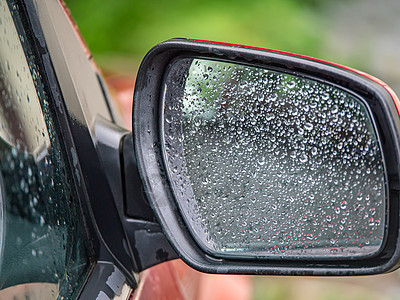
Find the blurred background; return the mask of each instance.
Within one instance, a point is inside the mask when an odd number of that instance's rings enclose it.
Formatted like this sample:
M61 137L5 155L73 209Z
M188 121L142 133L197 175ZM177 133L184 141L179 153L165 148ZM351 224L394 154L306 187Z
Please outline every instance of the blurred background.
M171 38L182 37L212 40L270 48L303 54L347 65L369 73L381 79L390 85L399 96L400 92L400 0L338 0L334 1L322 0L186 0L156 0L148 1L112 0L65 0L74 18L98 65L104 73L111 92L118 103L127 125L130 124L131 105L135 76L141 60L149 49L158 43ZM305 299L309 300L316 299L330 300L339 299L400 299L400 277L398 271L390 274L370 277L340 278L254 277L251 282L253 299Z

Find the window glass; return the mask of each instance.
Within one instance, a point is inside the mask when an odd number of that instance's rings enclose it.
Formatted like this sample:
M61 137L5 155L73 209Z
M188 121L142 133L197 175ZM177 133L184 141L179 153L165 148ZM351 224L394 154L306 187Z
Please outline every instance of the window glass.
M48 299L63 298L74 298L84 280L90 265L90 257L87 245L88 238L82 221L82 217L71 174L66 161L60 137L49 102L53 100L46 94L38 67L34 63L35 58L30 49L29 42L19 19L17 6L0 0L0 289L0 298Z

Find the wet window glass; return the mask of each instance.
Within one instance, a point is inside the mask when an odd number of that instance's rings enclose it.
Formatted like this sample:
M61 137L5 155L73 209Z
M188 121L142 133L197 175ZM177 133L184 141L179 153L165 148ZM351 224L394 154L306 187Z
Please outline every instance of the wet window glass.
M15 299L39 299L74 298L82 285L90 265L89 252L87 246L88 241L71 174L64 158L64 152L49 104L50 99L46 93L26 36L23 30L16 5L8 5L6 1L0 1L0 290L0 298Z
M349 92L329 84L272 70L243 65L200 59L183 58L178 60L171 66L165 79L163 110L163 148L170 181L180 209L196 239L205 250L221 257L296 258L336 259L373 256L379 252L385 238L386 187L383 157L373 120L363 100Z

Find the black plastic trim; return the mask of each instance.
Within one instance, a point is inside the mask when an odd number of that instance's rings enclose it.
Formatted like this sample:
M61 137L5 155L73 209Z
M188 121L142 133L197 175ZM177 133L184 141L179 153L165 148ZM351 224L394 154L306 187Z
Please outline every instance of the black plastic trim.
M143 270L160 263L178 258L177 254L171 246L162 229L157 222L153 211L150 206L145 195L144 189L137 167L133 145L133 137L131 132L124 137L121 147L123 169L121 173L124 174L123 182L124 184L124 203L123 220L131 245L133 249L136 262L139 271Z
M132 132L125 137L122 145L123 161L123 172L124 176L123 180L124 188L124 195L125 213L127 217L151 222L156 222L156 218L146 198L144 188L140 178L133 146L133 139Z
M135 157L133 149L133 138L131 133L109 121L99 117L95 121L94 132L95 130L96 147L102 167L107 177L115 202L128 242L126 246L133 254L133 258L135 262L135 271L139 272L152 266L178 257L176 253L172 248L161 229L158 223L156 223L154 214L145 197L142 183L139 176L135 161Z

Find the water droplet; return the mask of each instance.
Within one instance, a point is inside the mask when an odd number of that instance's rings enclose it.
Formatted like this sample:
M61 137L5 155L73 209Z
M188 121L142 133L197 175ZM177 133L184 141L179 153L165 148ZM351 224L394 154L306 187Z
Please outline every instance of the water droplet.
M307 155L303 153L303 154L300 155L299 160L301 163L304 163L308 161L308 156Z
M273 120L275 117L276 116L272 113L266 115L266 120L269 121Z
M176 188L174 193L190 222L193 233L198 228L205 237L204 241L214 251L225 251L232 253L241 248L240 256L255 251L269 257L288 255L313 255L322 249L333 252L336 257L352 255L353 242L372 241L373 236L383 235L384 226L380 225L385 212L384 172L381 155L375 133L367 110L359 100L348 93L331 85L274 71L268 71L254 67L197 59L188 69L184 66L186 77L177 80L185 82L183 94L173 95L173 89L167 89L167 96L170 91L172 96L165 99L164 120L166 163L170 178ZM175 99L182 99L177 107Z
M369 224L368 222L369 226L374 226L375 225L375 221L373 217L369 218L368 220Z
M263 166L265 163L265 157L262 157L257 161L259 165Z
M312 124L308 122L307 121L304 125L304 127L307 131L311 131L313 128L313 124Z
M341 210L342 209L346 209L347 207L347 201L343 200L340 205Z
M290 81L287 83L287 87L291 89L293 89L296 85L295 81Z
M318 149L315 147L314 146L311 150L311 154L314 156L318 153Z

